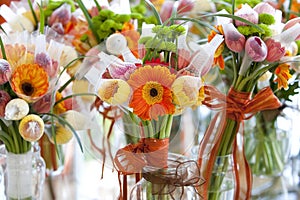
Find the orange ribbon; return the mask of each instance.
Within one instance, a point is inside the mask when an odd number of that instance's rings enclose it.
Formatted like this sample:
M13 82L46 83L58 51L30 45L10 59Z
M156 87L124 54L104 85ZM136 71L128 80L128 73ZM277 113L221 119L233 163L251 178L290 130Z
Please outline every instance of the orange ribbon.
M137 173L140 173L143 167L147 165L157 167L163 168L167 166L168 152L169 142L169 138L162 139L148 138L142 138L138 143L134 144L129 144L123 148L118 150L114 159L115 164L118 170L121 174L126 175Z
M235 91L232 87L229 91L227 96L223 94L214 87L212 86L205 86L205 91L206 97L203 104L214 110L220 110L212 120L199 146L199 152L198 163L201 168L205 182L199 190L203 194L204 199L208 199L208 189L213 168L217 155L218 150L221 144L221 140L225 133L224 134L227 118L237 122L236 133L232 133L235 137L233 145L233 153L234 169L236 174L235 178L236 182L235 187L235 200L242 199L242 200L249 199L251 195L252 179L251 170L244 155L243 138L243 131L240 131L240 141L238 141L237 135L242 121L248 119L258 112L264 110L274 109L280 107L281 104L278 99L273 93L270 87L266 87L261 90L251 100L251 93L245 92L241 92Z

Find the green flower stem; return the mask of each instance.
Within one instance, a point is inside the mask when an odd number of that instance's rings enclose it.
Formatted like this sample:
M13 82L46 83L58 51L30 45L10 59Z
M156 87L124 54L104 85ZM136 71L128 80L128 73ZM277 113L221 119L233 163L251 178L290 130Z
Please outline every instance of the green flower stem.
M167 121L166 134L166 138L169 138L171 133L172 124L173 120L173 115L169 115L166 117L168 117Z
M0 136L1 141L5 144L6 149L10 152L12 152L12 148L13 142L11 138L8 134L4 132L4 135L1 131Z
M13 147L15 147L11 149L13 149L13 153L19 154L20 152L20 150L18 142L18 137L14 129L13 125L9 125L11 126L8 126L9 130L9 133L12 135L14 144Z

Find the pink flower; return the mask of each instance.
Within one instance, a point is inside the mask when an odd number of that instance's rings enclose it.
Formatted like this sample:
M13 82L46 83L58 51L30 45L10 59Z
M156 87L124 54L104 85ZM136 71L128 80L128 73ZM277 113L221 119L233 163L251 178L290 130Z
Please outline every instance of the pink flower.
M63 25L59 22L54 22L56 23L52 23L54 24L50 27L59 34L63 35L64 34L64 30Z
M268 49L268 51L266 59L269 62L274 62L278 61L284 56L285 52L285 48L281 46L281 43L276 41L272 39L269 39L265 41L265 43Z
M45 53L37 53L35 57L35 63L44 68L48 75L52 78L57 74L58 67L58 62L51 59L49 55Z
M261 62L266 59L267 53L267 47L265 43L260 38L256 36L251 36L253 37L248 38L246 42L245 48L246 54L248 54L252 61L257 62Z
M177 9L178 13L186 13L192 10L194 6L194 1L190 0L179 0L178 3L178 7Z
M55 22L59 22L65 25L70 21L71 17L71 7L70 5L65 3L53 12L49 19L48 23L51 27Z
M244 50L245 42L245 36L240 33L239 32L234 26L231 22L230 24L223 24L222 26L224 33L226 46L232 51L238 53Z
M4 90L0 90L0 117L4 117L5 115L5 109L7 104L11 99L10 95L5 91Z
M51 105L51 99L52 95L51 94L47 94L40 99L32 104L32 108L35 112L40 113L48 113L50 111Z
M4 84L5 83L10 79L11 73L11 67L9 63L4 59L0 59L0 85Z
M287 30L294 26L295 26L295 25L300 23L300 17L298 17L293 19L292 19L287 22L284 27L283 30ZM300 40L300 35L299 33L295 40Z
M240 75L244 75L251 65L252 62L260 62L264 61L267 55L267 47L265 43L260 38L256 36L251 36L253 37L248 38L245 45L245 53L239 72Z
M264 13L266 13L274 16L276 12L276 9L270 5L271 4L264 2L262 2L258 4L252 9L255 11L259 14Z
M258 13L251 8L248 4L243 4L241 8L241 10L240 8L237 12L236 11L234 15L242 18L251 22L255 24L258 24ZM238 20L235 20L235 25L238 26L247 26L247 24Z
M136 66L134 64L130 63L112 63L109 68L109 72L112 78L117 79L128 80L130 76L134 71L136 68Z
M175 1L171 1L167 0L169 1L165 1L162 6L160 11L160 15L162 22L164 22L168 20L171 16L173 10L174 2Z

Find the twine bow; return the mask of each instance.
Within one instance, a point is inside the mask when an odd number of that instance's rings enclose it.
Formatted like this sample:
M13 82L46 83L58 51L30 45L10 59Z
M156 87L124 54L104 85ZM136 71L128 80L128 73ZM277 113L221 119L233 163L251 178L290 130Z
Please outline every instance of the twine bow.
M251 93L245 92L240 92L236 91L231 87L227 96L223 94L214 87L212 86L205 86L205 91L206 97L203 104L214 110L220 110L212 120L199 146L199 151L198 164L203 168L204 178L207 181L199 191L203 193L204 199L208 199L208 187L210 183L210 179L219 148L221 144L221 140L225 133L224 133L226 122L229 119L233 120L237 122L236 133L229 133L234 134L233 151L234 170L237 175L235 177L236 182L235 187L235 199L250 199L252 183L252 179L251 170L244 155L243 138L243 131L240 131L240 138L235 137L237 135L242 121L248 119L258 112L264 110L274 109L280 107L280 103L277 97L273 93L270 87L266 87L261 90L251 100ZM206 157L207 163L203 163L205 157Z

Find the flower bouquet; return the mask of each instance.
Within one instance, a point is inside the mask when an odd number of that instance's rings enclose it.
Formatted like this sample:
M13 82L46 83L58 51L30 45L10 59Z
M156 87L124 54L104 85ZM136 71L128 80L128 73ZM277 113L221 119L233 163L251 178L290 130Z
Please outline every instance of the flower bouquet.
M0 126L1 124L0 137L1 141L5 144L6 154L6 162L7 166L5 170L7 181L6 196L10 198L24 199L27 198L43 198L40 194L34 194L35 187L40 188L43 183L45 175L45 164L37 167L40 169L33 169L33 151L37 141L46 133L50 140L56 147L60 144L67 143L75 135L81 147L81 144L74 128L75 125L74 118L78 113L72 110L71 96L63 96L66 84L59 88L62 80L60 78L67 67L61 70L59 63L63 45L53 40L47 41L46 35L39 32L30 34L27 31L23 32L10 33L9 38L6 34L1 34L1 63L1 85ZM26 172L26 176L20 175Z
M141 35L138 41L138 54L134 55L128 47L130 40L120 33L111 34L105 41L105 48L98 53L99 61L93 65L86 65L79 70L78 77L89 81L94 93L98 94L99 100L109 105L118 106L130 120L130 126L138 130L138 141L117 150L114 159L114 163L120 175L136 174L137 181L154 170L163 173L164 169L168 169L168 149L170 141L171 127L174 116L179 115L187 108L194 108L200 105L203 97L202 82L201 76L207 72L211 66L216 48L223 40L222 36L214 38L209 44L199 45L193 42L187 41L187 29L181 25L163 25L143 24ZM166 197L173 194L166 181L174 176L175 167L171 174L162 182L153 182L148 187L147 198L155 198ZM172 188L188 184L192 186L199 184L200 178L198 173L192 182L190 174L187 170L180 177L184 179L174 184ZM126 182L123 182L123 190L120 197L126 200L127 196ZM143 171L151 169L147 174ZM124 134L133 134L128 132ZM132 196L138 195L138 192Z
M205 93L207 96L202 103L215 110L220 110L209 126L200 145L199 154L199 165L202 167L204 176L207 181L200 190L204 192L204 197L210 199L222 199L221 192L223 176L212 173L215 166L219 172L226 168L230 163L218 164L220 156L233 155L233 169L236 174L235 179L235 198L249 199L252 185L252 176L251 171L244 154L243 133L242 121L248 119L257 112L278 108L281 104L270 87L265 87L256 91L254 90L259 79L267 72L273 73L276 78L274 81L281 87L287 84L289 77L289 63L294 62L294 57L285 57L289 51L291 43L299 38L300 26L296 21L290 21L285 24L281 23L281 12L275 9L266 3L261 3L252 8L248 4L244 4L237 10L233 5L232 14L229 14L224 11L211 15L217 16L217 22L216 29L208 36L208 40L215 37L215 35L220 34L224 35L225 40L218 48L215 55L215 64L219 65L222 71L229 70L232 76L231 86L226 96L212 86L205 86ZM227 61L225 66L224 56ZM215 188L216 192L212 192Z

